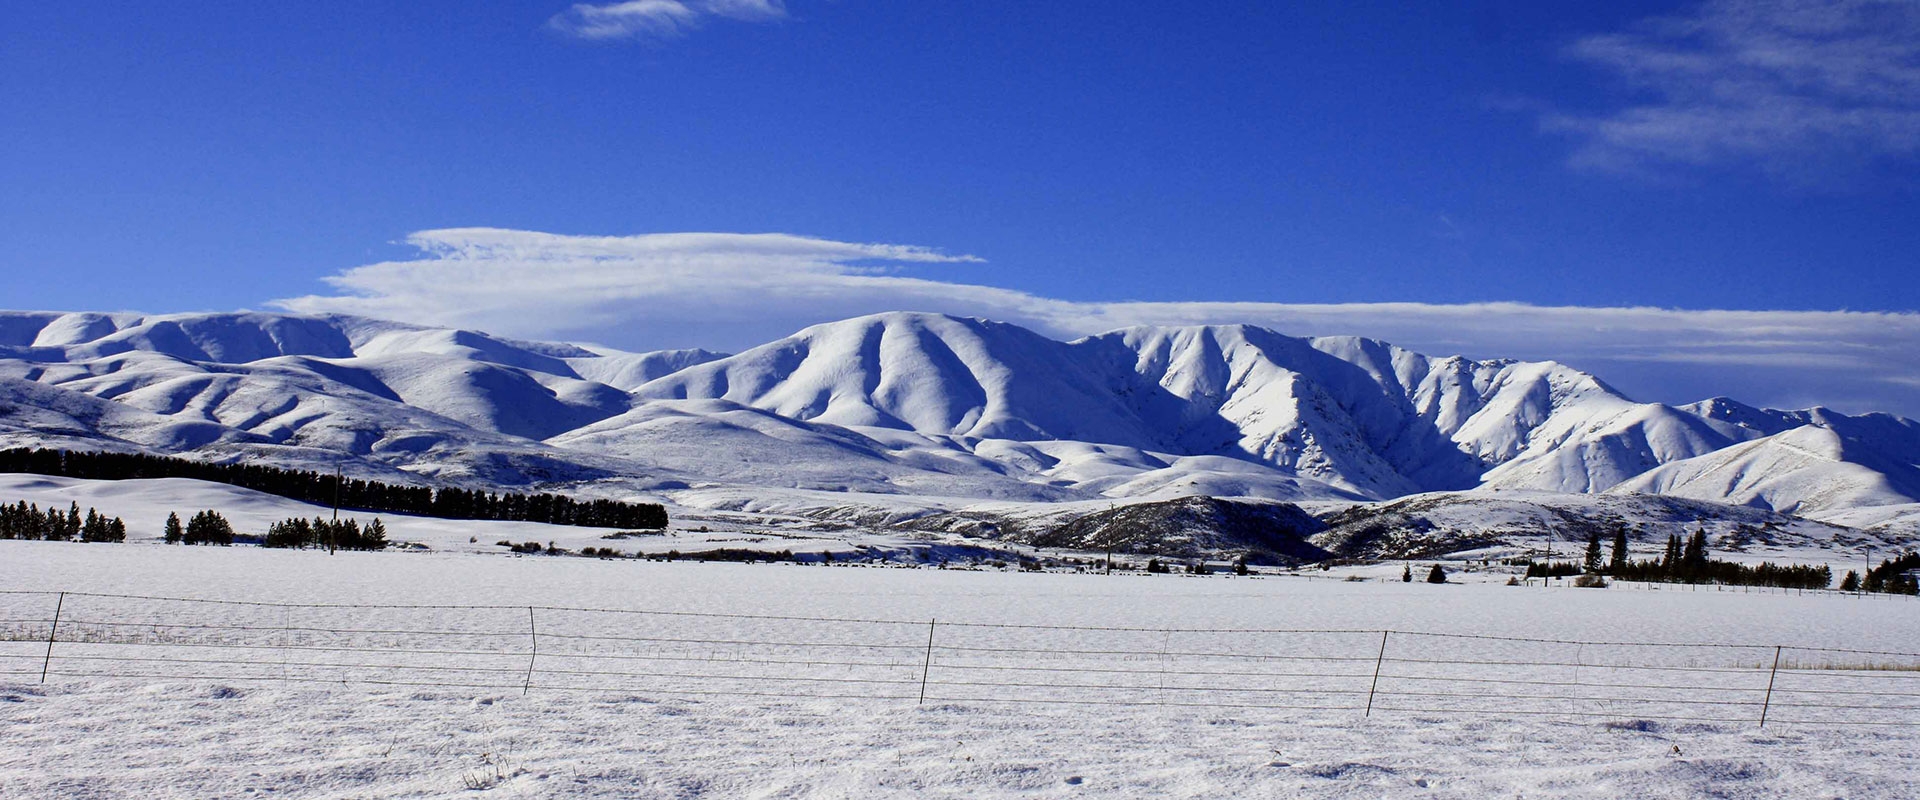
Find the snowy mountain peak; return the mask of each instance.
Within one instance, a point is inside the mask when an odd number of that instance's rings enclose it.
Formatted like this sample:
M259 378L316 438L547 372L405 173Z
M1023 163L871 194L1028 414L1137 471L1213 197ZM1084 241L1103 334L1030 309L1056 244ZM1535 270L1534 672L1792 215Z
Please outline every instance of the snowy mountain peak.
M1301 338L1250 325L1132 327L1063 343L1013 324L943 314L894 312L824 323L734 355L694 349L640 354L345 316L0 312L0 445L92 446L310 465L499 483L563 482L618 477L644 485L772 485L803 489L1041 499L1208 494L1276 499L1387 498L1420 492L1488 487L1572 492L1656 491L1805 510L1920 497L1920 424L1892 416L1758 409L1722 397L1682 407L1633 402L1595 376L1560 363L1432 357L1362 336Z

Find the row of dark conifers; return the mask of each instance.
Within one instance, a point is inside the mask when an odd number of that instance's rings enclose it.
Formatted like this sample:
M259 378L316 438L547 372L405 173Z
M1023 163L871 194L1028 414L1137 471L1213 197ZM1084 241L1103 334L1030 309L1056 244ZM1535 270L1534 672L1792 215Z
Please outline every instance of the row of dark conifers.
M435 488L337 476L333 474L250 464L221 464L155 455L17 448L0 451L0 471L90 479L113 480L152 478L185 478L224 483L319 505L337 505L342 508L456 519L505 520L626 529L660 529L669 523L664 507L654 503L630 503L604 499L582 500L550 493L525 494L450 487Z
M52 506L42 511L36 504L20 501L12 504L0 504L0 539L102 542L123 542L128 531L124 522L120 517L108 517L89 507L83 516L76 502L64 510Z

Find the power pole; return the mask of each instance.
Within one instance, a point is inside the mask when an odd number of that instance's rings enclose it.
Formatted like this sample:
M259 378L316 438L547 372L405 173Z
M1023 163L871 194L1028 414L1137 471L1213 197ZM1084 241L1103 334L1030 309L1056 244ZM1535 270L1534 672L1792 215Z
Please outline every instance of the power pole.
M340 491L342 479L341 469L337 463L334 485L332 519L334 523L338 523L338 513L340 501ZM330 526L328 535L329 555L335 554L337 548L335 526Z

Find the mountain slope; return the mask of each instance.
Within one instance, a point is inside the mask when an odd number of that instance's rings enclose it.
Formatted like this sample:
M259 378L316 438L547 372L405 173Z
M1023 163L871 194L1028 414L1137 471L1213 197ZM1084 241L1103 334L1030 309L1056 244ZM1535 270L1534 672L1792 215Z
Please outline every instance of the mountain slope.
M1615 487L1616 492L1633 492L1729 502L1814 518L1864 507L1887 506L1920 502L1920 469L1885 457L1875 448L1865 447L1827 427L1808 424L1708 454L1656 467Z
M1633 402L1596 377L1558 363L1434 357L1358 337L1301 338L1244 325L1127 328L1064 343L1003 322L900 311L827 323L731 356L702 350L631 353L334 315L0 312L0 443L148 451L495 485L569 484L595 491L705 491L725 486L1031 501L1207 495L1282 500L1383 500L1417 493L1481 488L1581 492L1658 492L1832 516L1853 509L1913 503L1920 490L1920 423L1885 415L1756 409L1723 398L1682 407Z

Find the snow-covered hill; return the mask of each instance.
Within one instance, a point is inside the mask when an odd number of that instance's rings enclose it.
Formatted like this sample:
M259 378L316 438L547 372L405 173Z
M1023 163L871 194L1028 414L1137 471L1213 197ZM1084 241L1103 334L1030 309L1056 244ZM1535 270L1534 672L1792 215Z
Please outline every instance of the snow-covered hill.
M1480 489L1667 494L1827 518L1920 502L1920 423L1891 416L1757 409L1721 398L1683 407L1633 402L1600 379L1561 364L1428 356L1362 337L1299 338L1251 326L1137 327L1063 343L1008 323L902 311L821 324L735 355L698 350L632 353L343 316L0 312L0 445L116 449L331 469L391 479L413 476L483 485L545 485L612 494L777 490L1028 502L1214 495L1290 501L1377 501L1426 492Z

